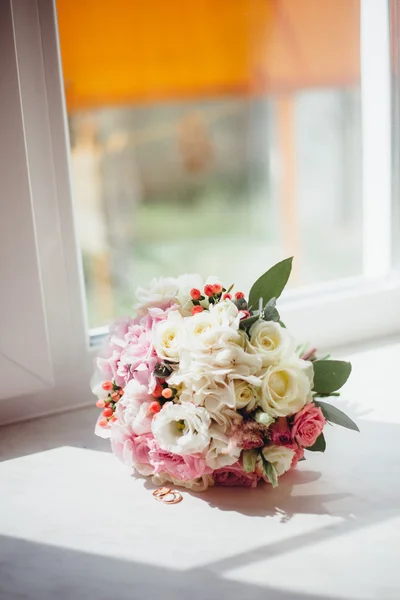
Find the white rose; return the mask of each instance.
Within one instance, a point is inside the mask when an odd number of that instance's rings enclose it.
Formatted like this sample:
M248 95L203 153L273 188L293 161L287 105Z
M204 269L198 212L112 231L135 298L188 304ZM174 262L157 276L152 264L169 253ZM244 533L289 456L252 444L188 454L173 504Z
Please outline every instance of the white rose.
M232 444L221 428L217 426L213 426L210 430L211 442L206 455L206 465L215 470L236 463L239 459L242 449Z
M147 387L140 384L135 380L131 380L125 387L123 396L119 401L117 405L116 415L120 421L128 426L135 434L140 435L150 432L153 415L149 413L149 407L154 398L148 394Z
M294 454L294 450L291 449L284 446L268 445L263 448L262 452L265 460L272 464L275 469L278 476L280 476L291 468L292 461ZM263 475L264 473L261 464L261 458L258 458L256 470Z
M174 362L178 362L179 358L182 341L183 318L178 311L170 311L166 319L157 323L154 327L153 332L153 345L159 358Z
M146 308L158 306L165 306L174 299L178 290L178 283L176 278L161 278L157 279L155 278L151 280L148 288L137 288L136 293L136 297L139 302L133 307L142 310Z
M163 407L159 413L153 418L151 429L155 438L162 449L176 454L183 455L195 453L203 451L210 441L209 429L210 423L210 418L206 410L191 403L177 404L168 401Z
M293 357L292 359L274 366L270 366L266 371L262 381L262 396L259 404L264 411L274 417L282 417L294 414L303 408L304 405L312 400L313 372L312 363Z
M215 314L209 311L204 311L186 319L185 320L185 330L184 347L192 352L198 350L202 351L224 347L225 344L230 341L238 341L239 337L234 325L221 324Z
M258 386L252 384L245 380L241 379L236 379L233 381L236 409L239 410L245 408L250 411L258 404L261 398L261 393L260 382ZM256 378L254 378L255 383L256 382L260 381Z
M180 306L180 311L183 316L190 316L192 312L193 305L191 295L190 297L190 292L192 288L199 289L201 292L203 289L203 281L200 275L196 274L185 274L178 277L177 281L178 285L178 290L176 296L177 301Z
M263 367L269 366L289 357L295 352L295 343L288 331L277 323L272 321L256 321L249 330L250 336L250 344L261 356Z

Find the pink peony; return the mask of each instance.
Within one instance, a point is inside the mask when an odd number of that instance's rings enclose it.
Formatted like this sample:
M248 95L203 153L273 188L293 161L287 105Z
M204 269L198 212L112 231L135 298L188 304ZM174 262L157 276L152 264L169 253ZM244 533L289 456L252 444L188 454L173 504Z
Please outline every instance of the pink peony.
M154 467L150 464L149 455L150 443L153 438L152 434L138 435L133 434L131 430L127 427L118 422L113 424L111 431L111 446L114 453L123 463L130 467L134 467L141 475L147 476L154 473Z
M288 422L286 417L281 417L270 427L270 433L271 439L274 444L283 446L292 447L293 441L292 433L290 430Z
M326 421L320 408L316 407L314 403L311 403L304 406L304 408L295 415L292 427L292 437L301 447L308 447L313 445L324 428Z
M160 448L155 439L149 441L150 448L149 455L149 459L154 468L154 473L166 473L176 479L184 481L192 480L207 474L212 474L212 469L206 465L205 458L199 454L185 455L182 456L165 451Z
M219 486L234 487L250 487L255 488L260 478L260 476L256 473L246 473L242 468L241 464L238 462L232 465L224 467L213 472L213 474L215 485Z
M294 453L291 465L291 469L296 467L299 460L303 458L304 456L304 449L298 446L296 445L298 444L292 444L294 445L290 446Z

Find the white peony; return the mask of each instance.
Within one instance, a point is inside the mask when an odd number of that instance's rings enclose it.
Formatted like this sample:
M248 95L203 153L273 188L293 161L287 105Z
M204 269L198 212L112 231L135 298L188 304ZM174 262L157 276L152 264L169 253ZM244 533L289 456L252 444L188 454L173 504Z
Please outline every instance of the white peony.
M221 428L217 426L214 426L210 428L211 442L206 455L206 465L215 470L236 463L239 459L242 449L232 444L227 436Z
M262 361L262 366L266 367L288 358L295 352L295 343L288 331L277 323L272 321L263 321L261 320L254 323L250 329L250 347L260 354Z
M210 423L210 418L206 410L191 403L177 404L168 401L154 418L151 427L154 437L162 449L176 454L183 455L202 452L210 441L209 429Z
M134 305L134 309L142 310L150 307L163 306L168 305L176 296L178 289L178 281L174 278L155 278L151 280L148 288L139 287L136 292L136 296L138 303Z
M153 345L159 358L174 362L178 362L182 340L183 318L178 311L170 311L166 319L157 323L153 329Z
M290 469L292 462L294 454L294 450L291 449L284 446L270 445L264 447L262 451L265 460L272 464L276 471L278 476L280 476L284 473ZM261 464L261 458L258 458L256 470L263 475L264 473Z
M259 403L262 409L273 417L282 417L294 414L303 408L305 404L312 401L313 371L312 363L293 356L292 359L274 366L270 366L266 371L262 381L262 395Z

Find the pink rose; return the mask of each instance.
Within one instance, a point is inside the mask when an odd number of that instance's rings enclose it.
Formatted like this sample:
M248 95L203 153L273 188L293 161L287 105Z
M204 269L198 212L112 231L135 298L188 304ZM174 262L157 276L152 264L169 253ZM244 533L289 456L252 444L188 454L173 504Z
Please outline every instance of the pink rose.
M270 433L273 444L282 446L293 447L293 440L292 433L290 430L288 422L286 417L281 417L270 427Z
M320 408L316 407L314 403L311 403L304 406L304 408L295 415L292 427L292 436L301 447L308 447L313 445L324 428L326 421Z
M232 465L224 467L213 472L213 474L215 485L219 486L234 487L250 487L255 488L260 478L260 476L256 473L246 473L242 468L241 464L238 462Z
M206 465L205 458L199 454L185 455L182 456L162 450L153 438L149 443L150 447L149 456L150 462L154 468L154 473L166 473L176 479L186 481L195 479L204 475L212 473L212 469Z

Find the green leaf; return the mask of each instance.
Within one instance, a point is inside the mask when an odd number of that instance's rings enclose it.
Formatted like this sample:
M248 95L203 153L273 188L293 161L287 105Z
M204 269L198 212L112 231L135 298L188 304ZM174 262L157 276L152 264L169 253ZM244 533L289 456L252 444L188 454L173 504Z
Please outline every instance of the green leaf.
M255 450L245 450L244 452L243 450L242 458L243 468L246 473L250 473L255 471L257 457L259 453Z
M276 308L276 298L274 297L275 298L271 298L265 306L263 312L263 319L266 321L272 321L279 322L280 318L279 312Z
M258 311L255 314L240 321L240 328L243 329L247 329L251 327L256 321L260 319L260 317Z
M314 404L319 407L320 407L325 418L330 422L355 431L359 431L359 429L355 422L351 420L348 416L336 407L328 403L322 401L318 401L314 400Z
M333 360L317 360L313 362L314 376L314 385L313 390L322 394L329 394L341 388L347 380L351 372L351 365L349 362Z
M274 266L261 276L253 285L250 291L249 298L249 305L258 306L259 299L262 298L265 303L274 298L279 298L289 278L291 272L293 256L280 262Z
M321 433L317 439L313 446L308 447L305 449L311 451L316 452L324 452L326 448L326 442L323 433Z
M266 477L271 484L274 488L278 486L278 477L277 472L275 468L272 463L268 462L265 458L261 450L259 454L260 454L262 461L263 470Z

